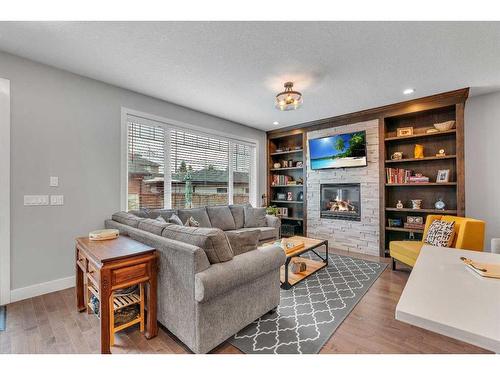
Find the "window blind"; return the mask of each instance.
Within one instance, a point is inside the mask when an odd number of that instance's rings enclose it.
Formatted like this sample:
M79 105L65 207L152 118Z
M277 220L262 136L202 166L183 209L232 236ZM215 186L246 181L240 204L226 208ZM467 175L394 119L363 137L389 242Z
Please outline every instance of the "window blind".
M128 209L159 208L164 208L164 188L165 156L164 150L165 138L165 130L157 126L145 125L134 119L129 119L127 124L128 136Z
M244 204L249 203L250 191L251 164L253 159L253 147L244 144L234 143L233 142L231 152L232 152L233 176L232 180L233 188L233 204Z

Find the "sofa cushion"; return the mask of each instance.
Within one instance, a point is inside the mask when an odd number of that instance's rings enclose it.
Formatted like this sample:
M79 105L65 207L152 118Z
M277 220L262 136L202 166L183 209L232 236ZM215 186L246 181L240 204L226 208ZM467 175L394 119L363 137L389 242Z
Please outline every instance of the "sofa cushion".
M229 208L233 217L235 224L235 228L233 229L239 229L244 227L245 218L244 213L244 211L245 205L229 205Z
M166 227L173 224L154 219L148 219L150 218L146 219L142 219L139 223L138 225L138 229L140 229L156 235L161 235L165 227Z
M175 225L171 225L164 228L162 235L163 237L194 245L204 250L210 263L212 264L224 262L233 259L233 253L226 236L222 230L215 228L190 227Z
M254 250L258 247L261 231L257 229L251 229L253 230L241 231L227 231L226 233L234 255L235 256L245 253L249 251Z
M141 209L143 210L131 210L127 212L131 214L132 214L141 218L151 218L149 214L149 210Z
M148 210L149 217L155 219L159 216L163 217L167 222L171 216L177 212L177 210L173 209L151 209L153 210Z
M408 265L413 267L417 259L421 249L423 245L423 243L419 241L390 241L389 246L390 256Z
M254 208L250 206L244 206L244 216L245 218L244 227L247 228L265 227L267 225L266 216L266 207L258 208Z
M179 217L174 213L170 217L167 221L170 223L178 225L184 225Z
M116 213L112 214L112 219L122 224L128 225L137 228L140 221L144 219L127 212L121 211Z
M233 216L229 207L227 206L207 206L206 208L211 224L212 228L218 228L224 231L228 230L232 230L236 229L235 222Z
M200 227L210 228L212 227L205 207L199 207L201 208L185 209L179 209L177 214L183 223L185 223L191 217L199 223Z
M225 233L238 233L251 232L257 230L260 232L259 241L267 240L271 240L277 238L277 233L275 228L271 227L258 227L256 228L245 228L237 229L232 231L228 231Z

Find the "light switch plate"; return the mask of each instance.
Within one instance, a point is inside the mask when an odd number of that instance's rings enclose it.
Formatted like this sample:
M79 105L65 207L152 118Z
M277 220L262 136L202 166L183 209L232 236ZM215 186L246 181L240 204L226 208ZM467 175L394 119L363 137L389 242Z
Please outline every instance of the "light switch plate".
M49 196L47 195L25 195L24 198L24 205L27 206L41 206L48 205L49 203Z
M50 177L50 181L49 183L50 187L58 187L59 185L59 181L57 176L52 176Z
M53 205L63 205L64 203L64 196L62 195L51 195L50 198L50 204Z

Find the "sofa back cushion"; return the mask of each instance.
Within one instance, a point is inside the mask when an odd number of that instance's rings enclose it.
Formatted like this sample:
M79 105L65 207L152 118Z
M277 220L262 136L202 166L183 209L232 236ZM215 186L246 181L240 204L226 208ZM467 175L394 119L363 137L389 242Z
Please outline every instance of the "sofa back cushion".
M179 209L177 214L183 223L186 223L189 219L191 217L198 222L200 227L211 228L211 223L209 217L207 213L206 207L199 207L201 208L185 209Z
M241 231L229 231L225 233L228 239L232 249L234 256L235 256L257 249L261 233L260 229L251 229L253 230Z
M165 227L161 236L171 239L190 244L198 247L204 250L210 263L212 264L224 262L233 259L233 252L226 236L224 232L217 228L190 227L175 225L170 225Z
M159 216L163 217L167 222L171 216L177 212L177 210L173 209L150 209L152 210L148 210L149 216L150 218L155 219Z
M113 214L112 215L112 220L113 220L122 224L137 228L140 221L144 220L144 219L130 213L124 211L120 211Z
M267 225L266 216L266 207L258 208L254 208L250 206L244 206L244 212L245 220L244 227L247 228L264 227Z
M151 219L147 218L140 221L138 225L138 229L140 229L156 235L161 235L165 227L166 227L173 224L154 219Z
M228 230L232 230L236 229L234 219L229 206L225 205L226 206L206 206L207 211L211 224L212 228L218 228L224 231Z
M229 205L229 208L232 214L235 224L235 229L239 229L244 227L245 220L244 211L245 205Z

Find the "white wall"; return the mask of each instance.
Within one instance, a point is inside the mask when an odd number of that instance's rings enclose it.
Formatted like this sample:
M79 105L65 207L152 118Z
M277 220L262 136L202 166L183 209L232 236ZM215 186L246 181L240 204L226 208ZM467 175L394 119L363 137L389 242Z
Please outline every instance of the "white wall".
M257 175L264 176L266 136L264 132L146 96L11 55L0 52L0 77L11 80L11 225L11 288L18 291L17 296L27 296L33 289L18 289L46 282L44 289L56 288L58 284L49 281L71 277L74 273L74 237L86 235L91 230L102 227L104 219L120 209L120 119L122 106L140 111L238 136L255 139L259 144ZM65 206L23 207L23 196L31 194L64 194ZM49 188L49 176L59 176L59 188ZM259 180L259 197L265 190L265 178Z
M465 145L466 189L466 216L486 220L486 237L485 248L490 249L491 237L500 237L500 91L495 93L469 98L465 108Z

